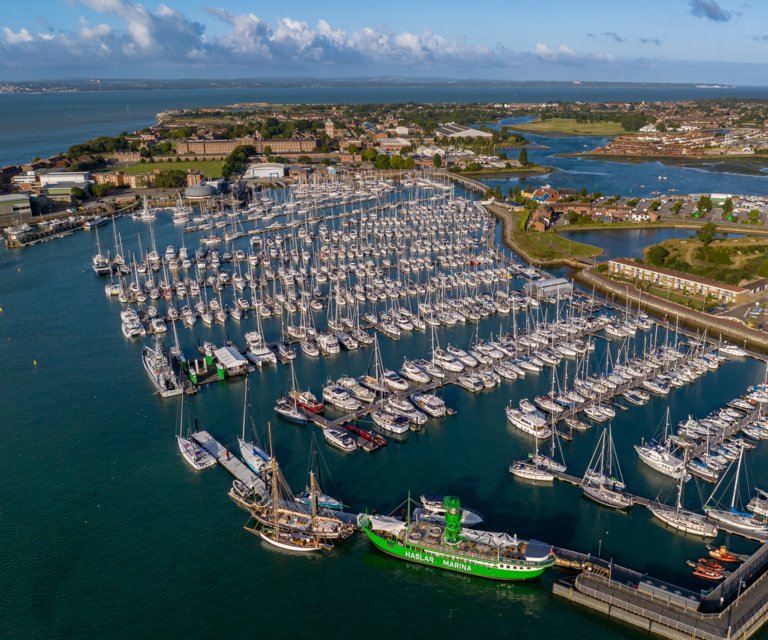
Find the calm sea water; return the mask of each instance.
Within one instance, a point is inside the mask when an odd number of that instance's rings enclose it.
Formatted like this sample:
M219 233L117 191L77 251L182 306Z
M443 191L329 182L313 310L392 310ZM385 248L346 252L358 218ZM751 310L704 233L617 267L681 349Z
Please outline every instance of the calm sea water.
M683 239L695 237L695 231L683 229L665 228L627 228L614 235L612 231L619 231L615 229L569 231L567 236L574 240L603 248L604 253L600 256L600 260L618 257L642 257L644 248L671 239ZM720 237L727 238L743 237L738 234L724 234Z
M482 180L493 187L499 186L504 193L516 186L531 185L536 186L549 185L555 188L566 188L579 190L586 188L588 192L602 192L607 195L617 194L630 197L673 196L680 194L703 193L722 193L752 195L765 195L768 191L768 175L760 174L754 175L728 171L722 162L714 161L686 166L665 164L657 160L633 162L627 162L569 156L565 154L582 153L608 143L611 138L595 136L547 136L525 132L525 137L542 148L528 149L528 158L532 162L558 169L550 174ZM757 168L768 172L768 159L761 165L758 161L751 167L753 173ZM507 118L501 123L512 124L523 122L530 118ZM516 158L520 149L508 149L510 158Z
M745 87L722 89L697 88L690 86L647 86L533 85L498 86L457 82L453 83L404 86L324 86L320 83L309 83L305 86L244 89L179 89L39 94L0 94L0 165L28 162L33 156L45 157L64 150L70 145L100 135L114 135L122 131L131 131L154 123L157 112L175 108L224 105L242 102L262 102L282 104L317 103L356 103L441 102L456 103L479 102L523 102L542 103L555 100L570 101L629 101L684 100L723 97L768 98L768 87Z
M364 539L355 536L326 556L305 558L273 551L241 528L247 517L226 496L231 479L219 468L196 474L180 459L174 437L177 404L156 398L140 364L140 343L123 339L119 326L120 303L104 297L104 280L93 277L89 263L96 239L86 232L19 252L0 248L0 359L6 372L0 385L0 447L2 461L0 546L6 559L0 577L0 638L295 637L311 628L321 637L363 633L370 638L402 637L432 636L507 635L510 629L530 637L641 638L640 633L552 597L549 586L557 571L528 584L501 585L405 564L376 554ZM451 492L485 515L488 529L505 530L603 556L696 589L684 560L702 555L702 542L668 532L639 507L629 514L612 513L582 499L578 490L569 486L535 487L513 480L506 471L511 460L529 450L531 443L505 424L504 405L549 389L552 380L546 372L475 395L450 387L445 398L459 413L375 454L341 454L320 443L328 467L324 489L350 504L350 510L395 508L407 494ZM696 382L642 407L619 412L612 428L628 487L644 496L667 495L672 489L638 461L631 446L660 430L667 405L674 425L692 412L702 416L764 377L764 363L733 360ZM251 374L253 415L261 432L271 419L277 456L295 491L303 486L313 427L299 427L276 421L272 408L276 396L289 385L289 370L281 365ZM233 446L239 433L243 382L209 384L187 404L192 415L221 441ZM297 380L317 392L326 378L361 373L370 365L370 349L325 359L297 358ZM238 325L179 331L187 354L202 340L243 342L243 334L252 328L252 317ZM429 337L416 333L398 342L381 340L384 365L396 369L405 357L427 353ZM584 471L600 432L595 429L562 446L572 473ZM148 245L147 225L126 219L117 224L128 246ZM768 445L749 454L750 471L757 483L768 484ZM440 343L467 346L474 331L471 325L439 330ZM158 247L180 243L179 228L161 217L155 226ZM512 318L487 318L480 324L480 336L509 329ZM598 339L591 367L604 368L608 349L614 356L618 346ZM696 484L690 482L686 496L689 507L700 505ZM726 537L722 541L745 552L754 545ZM638 335L629 350L640 349L652 334ZM273 340L279 326L270 319L264 328Z

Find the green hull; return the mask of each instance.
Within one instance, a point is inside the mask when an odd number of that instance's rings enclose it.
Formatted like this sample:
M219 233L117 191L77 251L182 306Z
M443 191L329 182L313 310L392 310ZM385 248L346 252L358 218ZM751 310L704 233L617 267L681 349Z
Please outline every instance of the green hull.
M382 552L402 560L432 567L485 578L504 581L516 581L534 578L542 574L544 570L554 563L554 558L549 562L539 562L533 563L523 560L488 561L457 554L451 554L441 550L434 550L415 544L406 545L397 541L383 538L366 527L362 527L364 532L372 543Z

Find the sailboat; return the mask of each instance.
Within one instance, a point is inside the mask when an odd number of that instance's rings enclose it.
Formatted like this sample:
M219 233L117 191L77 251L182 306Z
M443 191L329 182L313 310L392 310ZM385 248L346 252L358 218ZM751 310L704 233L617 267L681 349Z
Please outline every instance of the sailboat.
M296 386L296 381L295 372L292 359L290 362L291 371L292 389L288 397L283 396L278 399L274 408L277 414L282 418L289 422L297 424L306 424L308 419L304 412L300 410L298 400L298 392Z
M562 461L563 455L560 449L554 415L550 415L551 423L550 450L549 455L543 454L537 450L529 456L531 461L543 468L556 472L565 473L567 468L564 462L560 462L556 457L556 450L560 450L560 458Z
M336 510L343 510L345 506L342 502L330 496L323 493L320 485L321 465L322 458L318 447L316 438L313 432L308 468L308 478L310 482L303 492L299 494L295 497L296 502L311 506L313 499L317 508ZM314 490L312 488L311 481L315 477Z
M657 500L649 502L648 508L655 517L669 526L683 532L702 537L716 537L719 528L707 520L704 515L694 513L683 508L682 504L684 488L685 476L681 474L678 479L676 498L674 507L664 504Z
M634 502L633 497L623 492L625 488L613 442L610 424L602 433L581 484L583 494L588 498L604 506L615 509L622 510L630 508Z
M663 441L659 442L653 440L634 447L641 460L652 469L676 479L680 478L687 481L690 477L687 471L685 461L674 455L670 449L670 440L668 439L669 419L669 408L667 408Z
M244 394L242 424L242 432L241 436L238 440L239 450L246 465L257 475L261 475L265 470L269 468L270 461L269 457L256 443L255 433L251 424L253 441L248 441L245 436L246 420L248 416L249 401L248 390L248 379L246 375Z
M92 269L96 275L111 275L113 271L108 255L105 256L102 252L98 232L98 228L95 227L97 247L97 253L92 258Z
M204 449L190 439L184 438L182 434L184 414L184 395L181 396L180 409L179 432L177 435L177 445L185 461L195 470L200 470L216 465L216 459Z
M310 508L297 502L279 468L272 449L271 429L269 425L271 498L267 503L250 501L230 490L230 495L239 505L250 513L251 518L244 528L260 537L269 544L288 551L307 552L331 549L332 545L328 540L345 539L353 533L353 527L326 511L320 514L317 504L317 491L314 472L310 471L309 482Z
M275 457L271 455L270 460L272 483L272 516L271 521L260 521L257 517L258 528L249 529L256 533L266 542L271 545L284 550L299 552L312 552L332 549L332 544L324 541L314 534L297 531L286 528L281 528L279 489L279 474ZM316 520L316 506L313 501L312 512L312 521ZM314 475L310 476L313 493L314 491Z
M716 521L744 531L764 533L768 531L768 524L763 520L759 519L752 513L748 513L741 511L736 508L738 498L739 480L742 464L744 449L741 448L738 456L736 470L733 480L733 491L729 509L717 508L709 505L705 505L704 510L709 518ZM707 502L712 501L714 496L723 480L727 474L724 474L722 478L715 488L712 494Z

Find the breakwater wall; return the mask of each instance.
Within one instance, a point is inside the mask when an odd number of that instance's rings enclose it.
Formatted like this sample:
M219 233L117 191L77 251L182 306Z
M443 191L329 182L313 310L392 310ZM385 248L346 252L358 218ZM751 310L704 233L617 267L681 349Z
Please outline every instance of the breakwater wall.
M589 289L595 288L603 293L639 306L647 311L666 318L670 322L679 321L681 325L701 331L706 331L710 339L716 340L721 338L768 355L768 334L741 325L735 320L731 321L686 307L680 304L645 293L630 284L616 282L606 276L591 269L583 269L574 274L574 279Z

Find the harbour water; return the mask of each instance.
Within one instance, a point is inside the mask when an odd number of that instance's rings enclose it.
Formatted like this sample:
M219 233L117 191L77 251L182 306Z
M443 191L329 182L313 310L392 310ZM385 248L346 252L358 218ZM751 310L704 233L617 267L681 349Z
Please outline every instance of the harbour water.
M528 149L529 162L556 168L555 172L540 175L512 176L501 179L483 179L491 187L499 186L505 194L511 187L529 185L535 186L549 185L554 188L587 189L590 193L599 191L608 196L616 194L627 197L650 197L660 194L669 198L681 194L706 193L722 193L752 195L764 195L768 190L768 174L763 175L768 165L768 161L751 165L749 173L716 159L709 161L689 161L684 165L655 160L626 162L618 160L605 160L600 158L570 156L565 154L583 153L606 144L610 138L598 136L578 136L544 135L525 132L524 136L538 148ZM502 119L501 124L514 124L531 120L526 117ZM520 149L512 148L507 150L509 157L515 159Z
M568 237L576 241L600 247L605 251L598 259L601 260L619 257L633 258L643 256L643 248L672 239L683 239L695 237L695 231L689 229L663 228L637 228L592 230L588 229L568 232ZM719 237L727 238L742 237L738 234L723 234ZM618 234L613 231L620 231Z
M251 637L265 634L295 637L313 626L330 634L363 632L370 637L423 635L425 622L430 635L508 634L512 625L516 633L541 637L640 638L640 633L558 600L549 593L554 570L538 581L520 584L496 584L401 563L376 554L362 537L354 537L326 556L300 557L273 551L241 528L247 518L226 496L231 479L219 468L196 474L182 461L175 444L177 403L158 398L140 365L140 343L126 340L119 331L119 302L104 297L104 280L92 277L89 261L96 243L93 235L85 232L19 252L0 248L0 359L6 366L0 390L0 435L4 475L0 497L3 518L0 539L6 560L0 579L0 637ZM476 395L449 386L444 397L459 413L372 454L342 454L320 443L329 471L323 489L344 501L353 512L369 508L384 512L397 506L410 489L414 494L451 492L485 516L487 529L505 530L607 558L691 588L709 587L692 579L684 561L702 555L703 542L664 530L640 507L628 514L612 513L582 499L578 489L564 484L540 488L515 481L506 470L511 460L529 451L532 443L505 424L504 405L547 391L552 381L548 370ZM751 359L729 362L662 399L654 397L647 406L618 412L612 430L627 484L632 492L651 498L672 491L661 475L643 467L631 447L660 429L668 405L673 426L692 412L702 417L765 377L765 364ZM280 365L250 374L254 417L262 436L268 419L272 422L277 457L294 491L303 488L313 427L297 427L277 420L272 409L276 397L290 385L289 369ZM202 427L234 449L240 428L243 382L229 381L206 385L186 406ZM300 385L318 393L325 379L365 372L372 350L361 350L311 361L299 353L295 366ZM190 355L200 340L240 342L254 319L222 327L179 329L183 348ZM384 365L397 369L406 357L428 354L429 335L416 333L396 342L380 339ZM600 432L597 427L562 444L569 471L577 475L585 469ZM147 224L122 218L117 227L128 247L147 246ZM762 444L747 457L756 484L768 485L768 445ZM438 329L440 343L466 347L473 337L472 325ZM158 247L179 243L180 233L162 213L153 227ZM480 322L480 337L509 330L511 320L491 316ZM605 366L605 350L619 345L597 339L592 368ZM718 538L739 551L751 551L755 545L729 536ZM689 483L686 502L692 509L701 504L695 483ZM278 325L270 318L264 326L268 341L276 338ZM629 350L640 349L653 333L638 333Z

